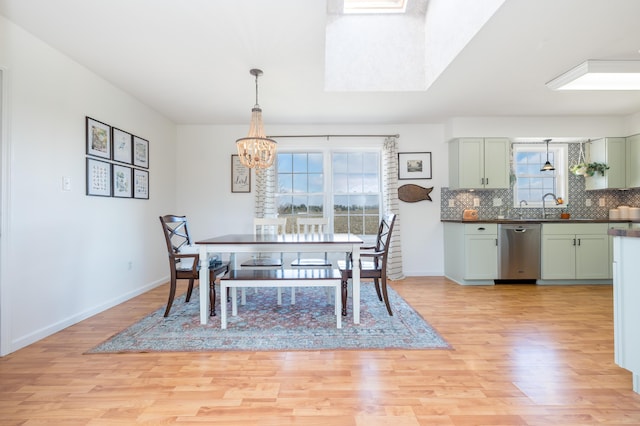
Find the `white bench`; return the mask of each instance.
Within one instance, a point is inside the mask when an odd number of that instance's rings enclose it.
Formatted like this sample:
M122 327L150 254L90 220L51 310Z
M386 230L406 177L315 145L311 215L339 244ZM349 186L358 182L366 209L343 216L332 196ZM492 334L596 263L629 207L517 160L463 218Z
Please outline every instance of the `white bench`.
M237 288L258 287L333 287L336 322L336 327L341 329L341 275L339 269L277 269L257 270L247 269L231 270L220 279L220 291L221 297L227 294L227 289L230 289L233 316L237 316ZM221 329L227 329L227 305L223 300L221 304Z

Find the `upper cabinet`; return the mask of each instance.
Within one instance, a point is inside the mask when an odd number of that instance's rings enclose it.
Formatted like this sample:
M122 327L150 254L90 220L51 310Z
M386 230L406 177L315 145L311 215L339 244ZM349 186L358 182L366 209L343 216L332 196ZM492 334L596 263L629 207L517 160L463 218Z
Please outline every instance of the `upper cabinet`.
M604 177L597 173L593 176L585 176L585 190L611 189L634 188L640 187L640 134L625 138L617 137L604 138L592 141L589 148L590 152L589 158L591 162L595 162L606 163L609 167Z
M640 187L640 133L626 138L626 188L633 188Z
M509 148L510 144L508 138L461 138L450 141L449 150L449 189L504 189L509 188Z
M606 163L609 167L604 176L597 173L593 176L585 176L585 190L610 189L618 189L628 187L626 181L626 142L625 138L619 137L605 138L592 141L589 146L589 157L591 162Z

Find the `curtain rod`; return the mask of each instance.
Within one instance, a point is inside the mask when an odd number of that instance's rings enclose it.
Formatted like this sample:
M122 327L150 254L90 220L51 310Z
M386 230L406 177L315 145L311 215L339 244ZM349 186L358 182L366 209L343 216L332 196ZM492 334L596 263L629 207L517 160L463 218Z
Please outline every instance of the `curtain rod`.
M398 134L361 134L357 135L345 134L328 134L324 135L270 135L266 137L270 138L274 138L272 139L279 138L327 138L325 139L340 137L363 137L367 138L382 137L393 137L398 138L401 136Z

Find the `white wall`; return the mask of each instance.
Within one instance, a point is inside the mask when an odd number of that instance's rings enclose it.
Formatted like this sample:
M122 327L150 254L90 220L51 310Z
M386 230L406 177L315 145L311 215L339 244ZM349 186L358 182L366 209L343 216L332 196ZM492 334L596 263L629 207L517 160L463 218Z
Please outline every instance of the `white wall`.
M573 138L590 138L628 136L628 130L625 124L625 117L613 117L607 116L601 117L486 117L454 117L447 122L446 136L447 140L462 137L507 137L511 138L522 137L528 138L532 137Z
M625 118L625 136L629 136L634 135L640 133L640 112L636 113L636 114L629 116Z
M5 70L3 148L3 206L0 290L0 354L9 353L125 300L167 280L168 270L158 215L175 208L175 159L175 125L128 95L0 16L0 67ZM150 201L85 196L85 116L89 116L150 140ZM62 191L62 176L71 177L71 191Z
M178 187L177 204L180 208L179 214L189 214L192 234L204 238L218 234L236 232L252 232L254 186L250 194L230 193L230 156L235 153L235 140L248 132L248 122L246 126L178 126ZM356 134L399 134L399 152L432 152L433 162L433 180L400 181L400 184L413 183L426 187L435 187L431 194L433 202L401 203L400 216L402 223L402 249L404 257L404 270L406 275L443 275L442 238L442 226L440 222L440 188L447 184L447 147L444 143L443 125L428 125L350 126L282 125L266 127L267 134L275 135ZM285 148L293 142L283 138L278 140L280 147ZM325 144L326 138L314 139L308 143Z

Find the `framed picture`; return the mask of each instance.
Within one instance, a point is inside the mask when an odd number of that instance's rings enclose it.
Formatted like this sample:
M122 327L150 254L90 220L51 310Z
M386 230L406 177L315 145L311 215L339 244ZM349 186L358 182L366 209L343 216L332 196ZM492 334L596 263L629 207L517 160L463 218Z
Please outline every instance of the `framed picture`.
M86 195L97 196L103 196L110 197L111 195L112 182L111 177L111 164L109 163L91 158L86 158Z
M231 155L231 193L247 193L251 192L251 172L249 168L245 166L241 163L238 155Z
M431 152L408 152L406 153L398 153L398 179L432 179L432 165Z
M128 164L132 164L132 135L122 130L118 129L114 127L112 130L112 141L113 149L112 156L113 160L119 162Z
M112 175L113 181L112 185L113 191L113 197L128 198L132 198L132 168L115 164L114 164L112 168Z
M149 172L145 170L133 169L133 197L137 199L149 199Z
M136 166L147 168L149 167L149 142L146 140L136 136L133 136L133 156L134 162L132 163Z
M93 119L89 117L86 117L86 151L88 155L111 159L111 126Z

